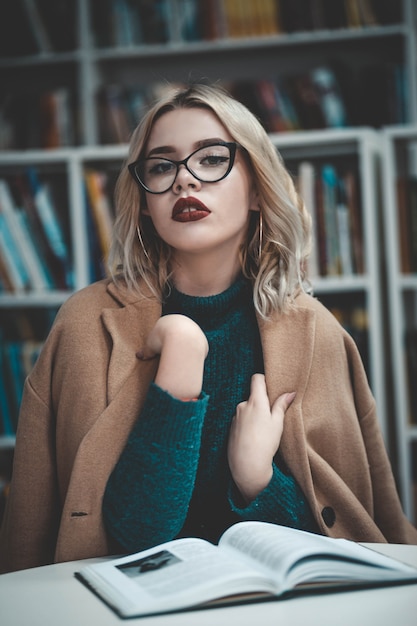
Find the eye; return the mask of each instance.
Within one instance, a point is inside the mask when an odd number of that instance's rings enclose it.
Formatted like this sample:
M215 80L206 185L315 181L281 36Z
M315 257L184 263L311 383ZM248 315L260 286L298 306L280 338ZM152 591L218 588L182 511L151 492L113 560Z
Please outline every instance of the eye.
M149 159L146 164L146 169L147 175L152 176L158 176L165 175L171 173L175 169L175 165L171 162L167 160L159 160Z
M229 162L230 158L230 152L226 146L218 145L213 146L209 146L202 149L195 154L194 158L198 164L199 167L210 168L215 168L223 166Z
M214 167L219 166L226 162L228 162L229 158L227 155L209 155L207 156L202 158L200 162L201 165L210 167Z

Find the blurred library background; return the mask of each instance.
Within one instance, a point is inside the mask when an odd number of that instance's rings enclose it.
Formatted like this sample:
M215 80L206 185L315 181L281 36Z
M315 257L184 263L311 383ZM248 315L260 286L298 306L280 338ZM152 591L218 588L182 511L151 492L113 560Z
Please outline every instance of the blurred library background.
M382 429L406 513L415 522L417 518L417 250L417 2L413 0L100 0L14 0L3 7L0 35L0 519L12 470L13 448L23 385L60 306L72 292L104 277L114 214L113 190L132 133L144 110L171 84L220 83L258 116L289 168L313 217L315 244L309 269L315 294L353 335L361 352L378 408Z

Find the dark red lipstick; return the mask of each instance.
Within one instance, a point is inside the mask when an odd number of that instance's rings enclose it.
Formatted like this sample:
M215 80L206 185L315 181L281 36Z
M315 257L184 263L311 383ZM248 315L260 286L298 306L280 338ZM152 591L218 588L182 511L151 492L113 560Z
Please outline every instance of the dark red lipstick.
M172 213L172 220L179 222L188 222L201 220L208 216L210 213L209 209L201 202L195 198L191 197L187 197L178 199L173 208Z

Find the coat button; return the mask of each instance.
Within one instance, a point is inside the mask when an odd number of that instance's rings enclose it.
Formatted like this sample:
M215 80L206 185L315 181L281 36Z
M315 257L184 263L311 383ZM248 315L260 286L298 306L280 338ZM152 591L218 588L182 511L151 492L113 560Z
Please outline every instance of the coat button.
M333 508L326 506L328 507L324 507L321 513L323 519L327 527L331 528L334 524L336 520L336 516L335 512Z

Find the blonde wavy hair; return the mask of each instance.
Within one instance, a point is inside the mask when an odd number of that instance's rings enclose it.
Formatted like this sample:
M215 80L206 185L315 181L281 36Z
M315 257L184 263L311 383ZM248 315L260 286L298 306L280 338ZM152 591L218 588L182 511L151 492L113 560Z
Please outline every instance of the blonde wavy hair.
M171 248L158 236L150 218L142 213L146 196L128 172L127 164L144 156L150 134L156 120L169 111L180 108L203 108L211 110L218 118L235 141L243 147L258 194L260 213L252 213L246 241L241 250L240 259L243 275L252 281L254 306L262 317L267 318L275 311L286 311L299 291L309 289L306 269L311 237L311 220L278 151L257 119L247 108L219 86L197 84L169 89L145 115L133 133L128 156L117 181L115 192L116 218L108 265L110 273L116 284L123 280L129 289L140 293L144 281L151 292L162 302L170 282L170 268ZM260 231L260 214L262 218L262 235Z

